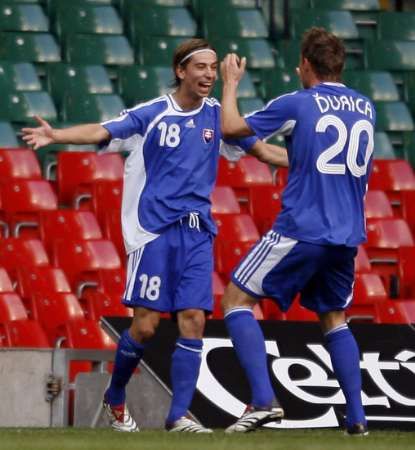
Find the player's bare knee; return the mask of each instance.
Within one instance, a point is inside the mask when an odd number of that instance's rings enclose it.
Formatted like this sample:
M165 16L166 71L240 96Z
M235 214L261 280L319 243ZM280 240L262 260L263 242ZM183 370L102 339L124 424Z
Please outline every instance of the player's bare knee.
M181 311L178 314L178 324L181 336L186 338L190 338L201 339L203 336L206 318L205 317L205 313L203 310L195 309L191 309L187 310Z
M255 303L255 299L254 299L244 292L241 289L231 282L228 285L225 290L224 296L222 297L221 304L222 310L225 312L233 308L240 307L248 307L252 308Z
M340 326L345 323L346 323L346 319L344 311L333 311L319 314L320 323L323 333L326 333Z
M155 332L160 320L160 313L156 311L150 311L143 308L139 308L134 311L134 315L132 323L129 331L132 338L138 342L142 343L150 339L154 336Z

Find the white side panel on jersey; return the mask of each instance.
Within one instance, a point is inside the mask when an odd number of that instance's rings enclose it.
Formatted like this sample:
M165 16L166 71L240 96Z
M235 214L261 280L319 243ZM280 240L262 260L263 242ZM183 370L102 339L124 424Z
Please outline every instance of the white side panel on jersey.
M298 241L290 238L284 237L271 230L264 236L259 243L249 254L244 262L240 266L235 274L235 278L243 285L258 295L265 295L262 287L263 281L267 274L294 248Z
M124 139L116 138L111 140L106 147L102 148L98 153L100 154L104 153L127 152L131 153L134 149L136 144L136 140L135 135L131 137L126 139Z
M124 182L122 202L122 231L127 254L141 247L147 243L157 238L160 235L146 231L141 225L138 218L138 207L141 195L147 179L146 175L143 152L143 147L145 138L138 134L131 137L130 140L135 139L134 150L128 157L125 162L124 173Z

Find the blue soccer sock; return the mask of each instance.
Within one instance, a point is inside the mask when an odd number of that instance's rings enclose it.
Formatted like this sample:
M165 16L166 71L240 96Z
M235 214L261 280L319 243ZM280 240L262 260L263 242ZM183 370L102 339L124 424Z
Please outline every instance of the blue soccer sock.
M235 350L247 377L251 388L252 398L252 405L259 407L270 406L275 396L271 383L268 369L265 345L263 334L261 329L257 321L254 317L251 309L247 308L235 308L228 311L225 315L225 322Z
M173 423L181 417L187 414L189 408L193 397L196 386L200 368L203 342L201 339L195 339L179 338L176 343L176 348L172 356L171 375L172 389L173 393L171 406L166 421L168 423Z
M117 406L125 403L126 391L125 393L126 386L138 364L144 352L144 346L133 339L126 329L121 336L118 343L113 372L110 385L105 394L105 399L110 405Z
M366 421L361 398L361 387L360 356L358 347L354 337L346 324L344 324L325 334L326 344L331 358L333 369L346 400L346 426L350 427L357 423L361 423L366 424Z

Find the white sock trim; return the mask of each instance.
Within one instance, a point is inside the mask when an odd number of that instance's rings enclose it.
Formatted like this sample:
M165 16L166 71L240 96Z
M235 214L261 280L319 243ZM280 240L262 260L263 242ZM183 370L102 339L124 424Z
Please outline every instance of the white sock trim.
M180 343L176 343L176 347L177 346L186 350L198 353L202 353L202 349L197 349L186 346Z
M348 329L348 325L345 323L344 323L332 329L325 333L326 338L327 336L335 333L345 329Z
M235 307L230 309L224 314L224 318L225 318L234 313L246 311L246 312L250 312L253 316L253 312L251 308L247 307Z

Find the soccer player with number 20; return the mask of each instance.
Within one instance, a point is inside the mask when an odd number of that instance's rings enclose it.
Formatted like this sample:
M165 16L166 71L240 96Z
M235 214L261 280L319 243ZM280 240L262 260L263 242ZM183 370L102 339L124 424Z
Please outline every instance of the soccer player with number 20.
M268 373L263 335L252 313L252 307L262 296L274 299L283 311L288 309L297 293L301 293L301 304L318 314L334 371L346 400L345 428L348 434L367 434L367 426L361 398L361 379L358 346L346 323L344 311L351 302L354 279L354 260L358 247L366 238L364 210L364 201L371 165L374 142L375 110L370 100L341 83L345 53L343 43L334 35L321 28L311 28L303 37L298 74L305 89L281 96L271 101L261 110L241 118L236 103L236 89L244 71L245 59L239 61L237 55L229 53L220 66L224 83L222 101L222 131L225 137L240 137L253 135L263 139L278 132L285 136L289 161L288 182L282 197L282 209L272 229L261 239L236 268L223 299L226 323L239 359L247 375L252 390L252 403L238 420L228 428L227 432L244 432L252 430L265 423L282 419L284 412L275 397Z

